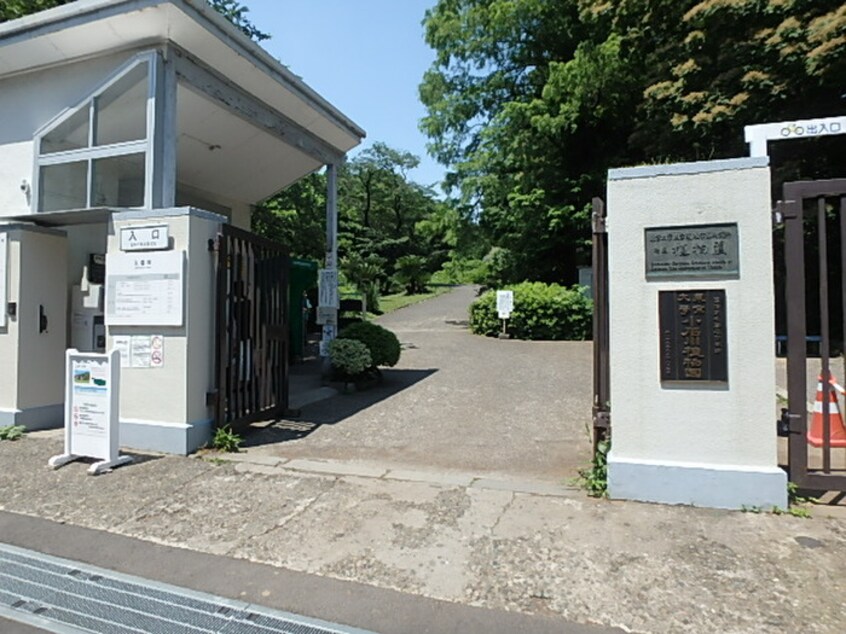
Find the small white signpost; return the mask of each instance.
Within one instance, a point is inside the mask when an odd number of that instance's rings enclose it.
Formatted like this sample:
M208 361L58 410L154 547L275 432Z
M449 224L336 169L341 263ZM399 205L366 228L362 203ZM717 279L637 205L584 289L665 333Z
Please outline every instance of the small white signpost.
M501 290L496 293L498 317L502 320L502 331L498 338L504 339L511 338L507 333L506 324L513 310L513 291L509 290Z
M94 458L100 460L90 466L87 472L91 475L97 475L132 461L132 457L119 455L119 390L120 356L116 349L106 354L90 353L81 353L74 349L66 351L65 444L64 453L50 458L47 465L55 469L75 460L83 458Z

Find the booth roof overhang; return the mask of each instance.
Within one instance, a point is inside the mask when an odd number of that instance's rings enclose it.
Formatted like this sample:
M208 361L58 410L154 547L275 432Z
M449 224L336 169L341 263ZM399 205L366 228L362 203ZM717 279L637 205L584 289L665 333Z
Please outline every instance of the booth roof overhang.
M235 201L255 204L326 164L340 162L346 153L361 142L366 132L240 31L203 0L80 0L0 25L0 79L122 51L169 46L199 73L193 84L179 76L177 95L177 177L179 182ZM210 76L221 80L203 92L196 87ZM268 125L268 117L277 117L284 125ZM231 89L232 99L216 98L220 93ZM231 107L246 95L246 108Z

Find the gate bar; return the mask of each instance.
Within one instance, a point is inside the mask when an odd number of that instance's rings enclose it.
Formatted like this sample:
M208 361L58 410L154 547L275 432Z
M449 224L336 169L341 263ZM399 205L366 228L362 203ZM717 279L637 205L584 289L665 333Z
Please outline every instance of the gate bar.
M593 448L595 453L599 441L607 439L610 429L610 373L608 283L606 212L603 200L597 197L592 200L592 219L593 313L593 349L594 353L593 366L594 373L593 432Z
M786 302L788 339L787 353L788 379L789 451L789 478L801 486L807 473L807 449L806 445L807 419L807 400L806 349L804 343L806 339L806 312L805 297L803 209L801 196L792 197L786 185L784 194L785 224L785 253L787 297L800 299Z
M829 354L830 351L828 273L827 253L826 200L824 196L820 196L817 201L817 214L819 257L819 281L820 333L821 337L820 350L822 369L822 393L823 467L823 472L828 475L831 471L830 456L830 441L829 436L831 423L829 405L831 390L831 374Z

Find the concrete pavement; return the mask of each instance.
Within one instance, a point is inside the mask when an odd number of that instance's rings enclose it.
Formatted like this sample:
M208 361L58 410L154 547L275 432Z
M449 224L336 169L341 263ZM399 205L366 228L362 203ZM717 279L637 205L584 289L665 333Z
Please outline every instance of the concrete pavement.
M0 540L103 566L225 595L227 588L249 601L379 631L460 631L451 624L467 624L463 631L489 631L499 620L513 631L579 631L573 623L638 632L785 632L842 633L842 598L846 593L846 520L814 509L815 519L593 500L568 485L565 477L586 461L590 366L588 345L487 341L465 333L457 308L470 297L459 290L441 303L385 318L407 346L399 373L414 380L391 379L371 392L343 395L307 407L301 420L282 421L253 438L247 454L191 458L139 455L133 464L96 478L86 475L84 464L72 464L54 472L46 468L47 459L61 449L61 432L36 433L18 442L0 443ZM370 593L364 602L388 620L378 622L340 612L349 591ZM447 614L428 630L417 627L429 614ZM461 616L474 607L496 610L490 617ZM253 566L268 574L252 585ZM513 388L531 396L515 403ZM340 583L323 593L318 585ZM541 620L510 621L523 615ZM179 557L189 550L194 563Z
M61 439L37 433L19 442L0 442L0 507L7 512L37 517L209 555L267 565L284 572L319 576L456 604L552 618L561 628L576 623L618 627L637 632L842 632L842 597L846 591L846 525L842 518L820 515L814 519L592 500L575 490L544 494L498 489L439 482L441 471L433 471L429 482L291 469L258 463L151 456L101 477L87 476L84 464L72 464L54 472L46 468L47 458L58 450ZM55 552L66 539L60 531L39 537L28 527L11 539L8 524L0 525L0 539L63 556L83 558L80 551ZM89 562L144 575L152 569L119 553L111 563ZM194 572L187 585L220 575L219 583L229 582L212 567ZM96 550L101 540L93 537L86 548ZM323 619L338 620L330 614L313 614ZM304 613L288 603L281 608ZM379 630L361 622L352 625ZM22 534L33 538L21 544Z
M341 395L307 406L299 419L279 422L249 439L250 452L285 459L321 459L370 462L406 469L437 469L562 484L590 459L591 349L590 342L552 342L504 341L472 335L467 328L468 308L476 293L473 287L461 287L447 294L395 311L377 320L397 334L404 348L397 368L385 369L381 385L359 393Z

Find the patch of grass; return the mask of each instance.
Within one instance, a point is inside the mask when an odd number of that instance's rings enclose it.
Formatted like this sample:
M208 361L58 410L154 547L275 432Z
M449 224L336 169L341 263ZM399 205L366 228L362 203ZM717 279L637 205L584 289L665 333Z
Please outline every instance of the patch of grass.
M239 452L240 446L243 442L243 438L232 431L230 425L223 425L216 430L212 442L214 449L222 452L235 453Z
M26 428L22 425L9 425L7 426L0 427L0 440L5 440L14 441L23 437L26 433Z
M593 458L591 467L583 469L579 471L579 477L575 479L574 483L587 491L589 496L602 498L607 497L608 493L607 468L607 455L610 449L610 441L606 440L598 443L596 452Z
M409 295L403 292L395 294L381 296L379 300L379 307L383 314L391 312L399 309L443 294L452 290L452 287L447 286L445 287L432 287L425 293ZM376 316L368 313L371 318Z
M788 508L786 509L776 506L772 507L771 512L775 515L788 515L799 518L806 519L812 518L811 511L806 507L817 499L800 496L798 486L792 482L788 482ZM745 512L757 514L761 513L763 509L757 506L742 506L741 510Z

